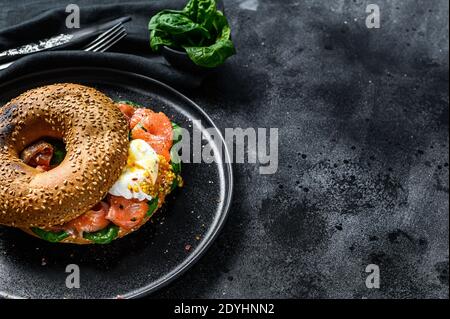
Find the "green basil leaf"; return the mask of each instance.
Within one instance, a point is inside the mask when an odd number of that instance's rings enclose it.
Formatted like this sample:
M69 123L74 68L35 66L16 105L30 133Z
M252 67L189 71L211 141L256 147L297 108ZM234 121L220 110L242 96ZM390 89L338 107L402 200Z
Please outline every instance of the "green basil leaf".
M40 238L50 242L55 243L59 242L68 237L69 237L69 233L65 231L56 232L46 231L42 229L36 227L32 227L31 229L33 233L34 233Z
M119 231L119 227L111 223L110 225L103 229L99 231L91 233L84 233L83 236L84 238L89 240L97 244L108 244L112 242L113 240L117 238Z
M158 206L158 197L156 197L151 200L151 201L148 202L149 207L147 213L146 212L146 217L151 217L155 212Z

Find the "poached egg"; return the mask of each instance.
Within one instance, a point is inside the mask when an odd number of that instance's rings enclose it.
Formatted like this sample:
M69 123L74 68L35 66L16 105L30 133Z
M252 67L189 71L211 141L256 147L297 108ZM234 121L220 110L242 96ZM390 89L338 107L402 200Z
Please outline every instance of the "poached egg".
M150 185L154 185L158 176L159 158L157 154L151 146L143 140L139 139L135 139L130 142L129 148L127 164L123 170L121 175L117 181L112 187L109 192L112 195L117 196L121 196L127 199L137 199L141 201L147 200L148 201L152 200L152 196L147 193Z

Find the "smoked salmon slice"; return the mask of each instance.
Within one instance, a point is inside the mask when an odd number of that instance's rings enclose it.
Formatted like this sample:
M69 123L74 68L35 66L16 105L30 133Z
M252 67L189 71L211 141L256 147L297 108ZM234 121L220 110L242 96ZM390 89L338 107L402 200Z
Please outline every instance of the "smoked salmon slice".
M128 230L129 230L141 224L145 217L149 207L147 201L139 201L136 199L128 199L111 195L109 198L110 206L108 213L106 218L112 222L116 225Z
M128 120L129 122L132 117L135 111L135 108L132 106L128 104L124 103L117 103L116 105L120 110L126 117Z
M134 113L130 121L130 128L132 129L144 119L145 117L150 115L154 113L152 110L144 108L138 108Z
M163 156L170 163L170 152L173 142L173 132L172 123L166 115L162 113L156 113L152 112L142 116L138 126L137 123L132 130L132 139L141 139L145 141L154 149L156 153Z
M67 223L65 228L76 231L77 233L82 235L85 232L95 232L104 229L110 222L106 217L108 213L109 209L109 205L104 202L99 202L96 206L86 213Z

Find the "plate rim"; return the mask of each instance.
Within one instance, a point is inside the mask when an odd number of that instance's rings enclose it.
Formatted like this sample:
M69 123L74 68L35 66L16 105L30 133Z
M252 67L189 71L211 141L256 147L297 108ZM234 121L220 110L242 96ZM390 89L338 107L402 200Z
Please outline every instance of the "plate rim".
M223 169L228 177L229 181L227 189L225 189L226 199L219 219L216 226L212 231L208 238L203 242L202 246L191 254L172 270L169 272L169 276L153 286L149 284L125 293L121 297L128 299L140 298L151 294L165 287L179 278L201 259L211 246L223 229L230 212L231 205L234 195L234 171L228 146L222 133L210 116L195 102L190 98L176 89L165 83L152 77L134 72L111 68L103 67L87 66L85 67L65 67L49 69L31 73L12 79L0 84L0 90L7 86L41 74L56 72L62 72L71 70L75 70L79 71L84 69L95 70L101 72L111 72L136 77L153 83L162 87L179 98L188 102L197 111L210 122L212 126L218 133L223 146L222 158L223 164ZM0 299L6 298L9 299L20 299L24 297L9 295L5 297L0 294Z

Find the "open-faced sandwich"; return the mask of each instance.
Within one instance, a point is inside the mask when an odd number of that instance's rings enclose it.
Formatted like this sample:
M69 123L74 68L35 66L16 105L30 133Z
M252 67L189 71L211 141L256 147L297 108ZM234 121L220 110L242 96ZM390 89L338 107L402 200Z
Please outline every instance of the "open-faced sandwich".
M173 144L180 141L173 138L178 127L164 113L156 112L129 102L116 102L95 89L75 84L55 84L27 91L0 108L0 224L19 228L30 234L51 242L83 244L107 244L136 230L148 221L164 203L168 194L181 185L180 166L171 151Z

